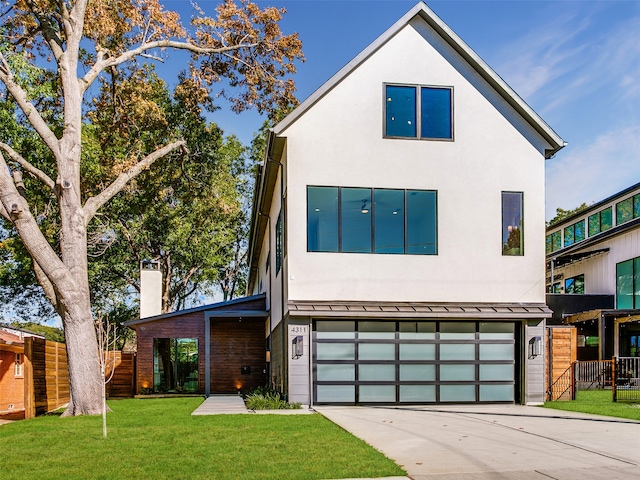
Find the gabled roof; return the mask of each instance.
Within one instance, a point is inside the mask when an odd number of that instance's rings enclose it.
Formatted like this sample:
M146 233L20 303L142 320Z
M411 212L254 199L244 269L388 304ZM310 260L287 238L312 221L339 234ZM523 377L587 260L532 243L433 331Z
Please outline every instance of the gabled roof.
M273 128L274 135L279 135L353 71L357 68L382 46L402 29L411 22L414 17L419 16L447 43L510 105L530 124L532 128L550 144L551 148L545 151L545 157L550 158L567 144L532 108L449 27L422 1L415 6L350 62L339 71Z
M416 17L420 17L478 73L551 147L545 151L545 158L550 158L567 144L563 139L492 69L450 28L421 0L400 19L318 89L272 129L267 140L266 160L259 170L254 193L249 244L249 273L246 291L252 291L258 271L259 250L264 238L281 156L287 139L281 134L302 116L338 84L362 64Z
M269 314L266 310L266 294L260 294L201 306L145 318L132 320L124 322L123 324L130 327L145 323L168 319L173 317L191 314L193 313L204 312L212 316L229 317L265 317Z
M17 345L24 345L24 340L19 336L0 329L0 344Z

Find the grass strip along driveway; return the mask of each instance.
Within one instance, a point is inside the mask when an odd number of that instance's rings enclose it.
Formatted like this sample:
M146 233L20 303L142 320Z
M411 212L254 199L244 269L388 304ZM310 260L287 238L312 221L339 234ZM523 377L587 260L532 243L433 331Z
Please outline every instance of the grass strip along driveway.
M16 422L0 427L1 477L5 479L163 479L305 479L371 477L405 475L403 470L376 450L319 415L234 415L190 416L191 412L202 402L201 398L129 399L108 402L112 411L108 415L108 438L102 438L101 417L62 418L49 416Z
M612 402L612 390L589 390L585 391L577 391L576 400L570 401L559 401L547 402L543 405L548 408L609 416L636 420L640 420L640 404L636 403L618 402Z

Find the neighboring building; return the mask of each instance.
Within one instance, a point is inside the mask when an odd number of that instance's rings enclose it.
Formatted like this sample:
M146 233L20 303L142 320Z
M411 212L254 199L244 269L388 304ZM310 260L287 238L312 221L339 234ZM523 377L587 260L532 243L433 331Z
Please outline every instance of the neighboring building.
M578 327L577 360L609 359L614 356L640 357L639 341L640 337L640 182L569 217L547 229L546 243L548 304L554 312L552 323L565 323L574 324Z
M6 325L0 324L0 415L9 414L14 412L23 411L25 407L24 400L25 396L24 377L24 337L31 336L39 338L45 338L40 335L18 328Z
M309 404L497 402L538 403L544 400L544 351L541 340L548 315L543 281L544 233L544 163L565 145L562 139L426 5L421 2L272 129L254 198L250 246L249 295L266 294L269 383L288 395L289 400Z

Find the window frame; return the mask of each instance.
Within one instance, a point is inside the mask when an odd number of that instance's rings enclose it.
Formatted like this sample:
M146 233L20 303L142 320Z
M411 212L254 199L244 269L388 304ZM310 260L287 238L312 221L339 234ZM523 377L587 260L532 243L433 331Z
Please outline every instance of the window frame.
M501 218L502 222L501 227L502 233L501 237L502 241L502 256L507 256L509 257L514 256L519 257L525 255L524 248L525 239L524 226L524 192L520 191L501 191ZM510 226L520 231L520 236L518 249L518 253L507 253L513 249L508 249L508 240L513 230L507 230L507 237L505 240L505 202L506 196L510 196L513 195L519 195L519 208L520 226Z
M386 82L383 85L383 113L382 117L383 123L382 127L383 131L383 138L388 139L408 139L430 141L440 141L451 142L455 141L454 102L454 87L447 85L415 84L410 84ZM414 108L416 136L394 135L389 135L387 128L387 87L402 87L413 88L415 91L415 103ZM450 98L449 105L449 113L450 137L434 137L422 136L422 89L443 90L448 90Z
M307 185L307 226L307 253L342 253L388 255L412 255L429 256L438 255L438 191L433 189L413 189L366 187L344 187L313 185ZM344 251L343 246L343 223L342 219L343 213L342 196L345 189L369 190L371 202L367 209L370 221L370 251ZM376 191L397 191L403 194L402 210L403 222L403 252L384 252L376 251ZM337 242L335 250L319 249L311 249L310 234L310 220L309 191L315 188L337 189L336 216ZM433 248L429 251L424 253L414 252L409 252L411 249L408 243L409 233L409 215L407 206L408 202L407 197L412 192L433 193L433 225ZM427 214L426 218L431 218Z
M585 293L585 274L580 274L564 279L564 294L575 295L581 295ZM578 285L581 285L582 292L575 292ZM567 282L573 282L573 287L572 285L571 289L575 291L570 292L569 293L570 286Z

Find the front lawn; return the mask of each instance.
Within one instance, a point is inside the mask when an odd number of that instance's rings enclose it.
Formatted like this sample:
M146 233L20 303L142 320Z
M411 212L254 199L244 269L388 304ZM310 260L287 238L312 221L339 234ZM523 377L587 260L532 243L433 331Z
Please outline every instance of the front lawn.
M544 407L549 408L595 414L616 417L640 420L640 404L636 403L616 402L612 402L612 392L609 390L588 390L586 391L577 391L576 401L563 401L545 402Z
M401 468L362 441L354 437L320 415L232 415L190 416L191 412L202 402L201 398L128 399L108 402L113 411L108 414L108 439L102 437L101 417L60 418L52 415L0 426L1 478L6 479L156 479L304 479L373 477L405 475Z

